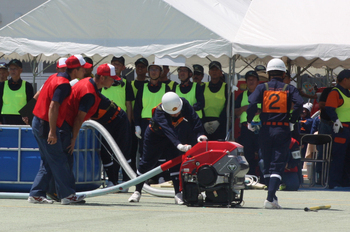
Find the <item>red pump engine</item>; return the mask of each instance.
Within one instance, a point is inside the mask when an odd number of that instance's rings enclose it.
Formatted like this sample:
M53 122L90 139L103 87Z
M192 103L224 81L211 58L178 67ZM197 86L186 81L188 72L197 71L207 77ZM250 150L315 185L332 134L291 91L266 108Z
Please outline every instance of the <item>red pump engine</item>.
M234 142L228 142L208 141L196 144L193 148L184 155L180 170L180 188L182 188L184 202L190 206L215 205L223 205L232 206L241 204L243 197L243 191L245 187L245 176L249 169L249 165L244 156L243 151L243 146Z

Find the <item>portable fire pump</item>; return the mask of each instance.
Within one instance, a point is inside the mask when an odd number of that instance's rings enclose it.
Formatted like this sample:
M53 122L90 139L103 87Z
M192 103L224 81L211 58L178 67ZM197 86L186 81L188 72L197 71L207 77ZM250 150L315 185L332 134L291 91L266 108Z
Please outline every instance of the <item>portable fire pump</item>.
M243 151L243 146L234 142L228 142L206 141L197 144L183 156L183 158L180 170L180 186L182 189L184 202L189 206L215 205L222 206L233 206L240 205L243 200L243 196L245 176L249 169L249 165L244 156Z

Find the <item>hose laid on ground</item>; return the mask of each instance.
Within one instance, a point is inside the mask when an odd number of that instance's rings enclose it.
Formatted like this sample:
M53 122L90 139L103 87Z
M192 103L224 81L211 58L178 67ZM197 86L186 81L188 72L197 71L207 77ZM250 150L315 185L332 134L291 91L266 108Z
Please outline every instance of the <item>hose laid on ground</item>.
M117 192L142 182L152 177L157 175L166 170L180 163L182 158L181 156L178 157L163 164L136 178L136 175L124 157L122 153L113 138L110 134L102 125L95 121L88 120L83 123L82 127L91 127L99 131L101 134L109 144L113 153L116 157L122 167L129 176L131 180L118 185L107 188L83 192L78 194L85 194L89 197L93 197L103 195L110 193ZM156 189L149 186L145 184L143 190L148 193L156 196L163 197L174 197L174 190L166 190ZM25 199L29 197L29 193L20 193L4 192L0 192L0 199Z
M110 134L102 125L95 121L91 120L88 120L83 123L82 127L90 127L94 128L100 132L101 134L106 140L110 146L113 153L115 155L121 166L125 171L130 178L131 180L136 178L136 174L130 166L124 156L115 142L113 138ZM174 197L175 194L173 190L164 190L153 188L148 185L145 184L143 190L148 193L156 196L163 197ZM158 173L151 176L148 178L144 180L146 180L158 174L160 173ZM113 186L108 189L119 186L121 185L119 185L115 186ZM139 181L138 183L142 182L143 181ZM133 185L129 185L131 186L135 185L134 183ZM126 188L128 187L123 187Z

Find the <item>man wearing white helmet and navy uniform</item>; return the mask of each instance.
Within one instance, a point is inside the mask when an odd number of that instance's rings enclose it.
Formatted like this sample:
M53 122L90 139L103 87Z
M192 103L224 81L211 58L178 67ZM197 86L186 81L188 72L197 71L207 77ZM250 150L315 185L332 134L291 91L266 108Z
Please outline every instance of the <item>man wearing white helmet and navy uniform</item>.
M259 140L264 166L263 171L265 183L268 187L268 193L267 198L264 203L264 208L269 209L281 209L276 196L276 192L280 184L282 175L286 166L289 149L289 145L291 140L291 129L298 118L302 109L303 104L303 100L299 94L298 90L293 86L283 83L283 80L286 74L286 68L284 62L280 59L271 59L267 66L267 70L270 81L266 83L259 84L248 99L250 103L247 110L247 128L253 131L256 129L251 124L257 110L257 104L262 103L262 110L260 117L262 124L259 134ZM293 111L290 116L290 110L293 102L294 104Z
M162 96L162 103L157 106L153 109L153 116L144 134L144 144L142 157L137 170L137 174L141 175L154 168L159 158L164 154L165 154L167 160L170 160L178 156L183 152L187 152L191 147L188 143L188 139L185 131L192 130L198 141L203 141L208 139L204 134L204 129L200 120L193 108L185 98L180 98L175 92L168 92ZM170 169L170 176L172 180L175 191L175 204L183 204L182 198L182 194L179 190L179 176L180 164ZM144 183L141 183L136 186L136 190L129 199L129 202L140 202L142 188Z

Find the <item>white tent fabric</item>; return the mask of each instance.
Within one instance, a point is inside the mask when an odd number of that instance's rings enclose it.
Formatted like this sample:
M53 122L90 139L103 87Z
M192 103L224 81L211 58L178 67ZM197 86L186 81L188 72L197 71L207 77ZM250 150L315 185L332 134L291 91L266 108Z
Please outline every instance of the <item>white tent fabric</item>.
M313 64L314 67L320 67L325 65L331 68L339 66L350 67L350 32L345 25L350 21L349 4L349 0L292 0L258 0L252 1L240 28L234 40L233 47L234 52L243 56L252 59L257 56L267 61L273 57L279 57L286 56L290 58L293 64L303 67L315 59L317 59Z
M112 56L125 56L127 65L142 56L153 62L155 56L160 57L167 56L172 57L185 56L189 63L200 63L204 65L215 59L221 61L224 67L229 65L229 57L233 56L231 42L250 4L250 0L236 0L232 1L220 0L126 0L50 0L4 27L0 29L0 54L7 58L19 58L27 60L38 55L44 61L53 61L61 57L66 57L72 54L82 54L92 57L96 62L105 57L104 62L109 62ZM201 59L206 57L210 59Z

